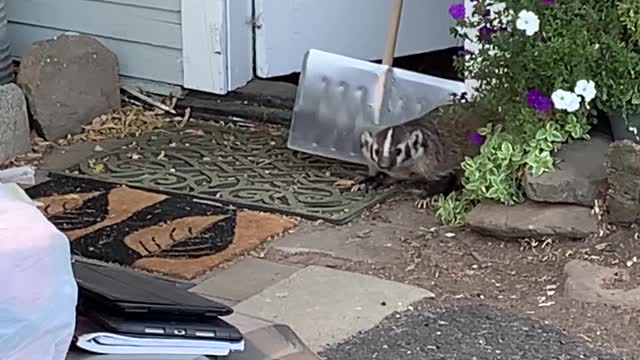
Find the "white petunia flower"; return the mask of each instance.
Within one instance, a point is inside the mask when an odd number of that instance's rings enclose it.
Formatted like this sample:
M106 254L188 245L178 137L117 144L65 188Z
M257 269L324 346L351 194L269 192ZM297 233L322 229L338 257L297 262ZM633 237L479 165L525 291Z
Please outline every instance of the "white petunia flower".
M569 112L577 111L580 107L581 103L581 98L576 94L572 92L560 89L558 89L552 93L551 98L555 108L559 110L565 110Z
M503 2L497 2L487 6L487 9L491 11L492 14L496 14L500 13L505 10L506 6L507 5Z
M577 94L570 92L567 99L566 110L566 111L570 112L574 112L580 109L582 99Z
M513 19L514 15L512 10L507 9L505 2L487 2L486 10L489 10L490 14L489 18L493 20L498 20L498 24L502 25L506 25Z
M566 110L571 92L565 90L559 89L552 93L551 97L554 107L559 110Z
M540 27L540 21L537 15L530 11L526 10L522 10L518 15L516 23L516 27L520 30L524 30L527 36L531 36L538 32Z
M597 93L594 81L588 80L579 80L576 84L574 92L578 95L582 95L587 103L594 99Z

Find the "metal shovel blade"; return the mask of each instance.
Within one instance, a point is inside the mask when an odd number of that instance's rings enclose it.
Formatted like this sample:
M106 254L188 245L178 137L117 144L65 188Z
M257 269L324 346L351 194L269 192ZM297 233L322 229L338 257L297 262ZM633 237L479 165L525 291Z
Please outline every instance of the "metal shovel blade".
M353 163L365 163L359 147L359 136L365 130L375 130L409 121L451 101L451 95L466 92L464 83L403 70L318 50L312 49L305 54L289 134L288 147L294 150ZM381 103L376 103L375 95L376 87L380 81L384 81Z

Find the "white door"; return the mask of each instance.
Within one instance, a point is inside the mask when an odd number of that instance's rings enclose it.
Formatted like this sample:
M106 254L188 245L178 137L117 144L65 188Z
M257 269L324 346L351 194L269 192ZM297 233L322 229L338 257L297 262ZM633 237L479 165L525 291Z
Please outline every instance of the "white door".
M272 77L300 71L304 54L308 49L313 48L355 58L370 60L382 58L388 20L393 0L254 0L255 47L256 75L260 77ZM458 42L449 34L453 21L447 12L452 0L405 0L400 27L396 56L401 56L426 52L455 46Z
M181 0L181 13L183 84L184 88L219 94L225 94L229 91L236 89L247 83L253 76L253 33L251 19L253 0Z

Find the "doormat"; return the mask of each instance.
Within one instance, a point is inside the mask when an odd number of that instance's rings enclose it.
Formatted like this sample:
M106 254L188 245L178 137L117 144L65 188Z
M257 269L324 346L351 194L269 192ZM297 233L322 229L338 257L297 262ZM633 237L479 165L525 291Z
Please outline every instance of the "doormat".
M70 239L72 252L78 256L164 274L185 279L192 279L235 257L252 250L269 238L281 234L296 225L294 220L284 216L245 210L236 210L221 206L198 202L184 196L171 196L99 181L58 176L54 176L51 180L26 190L30 197L43 205L41 209L50 221Z
M265 126L222 126L200 122L190 122L188 127L157 130L144 135L129 145L114 151L98 153L71 168L64 170L62 174L106 181L167 193L187 194L196 197L243 208L283 213L338 224L347 223L367 208L387 198L394 190L371 192L351 192L349 187L340 184L349 184L350 179L365 175L366 169L362 165L344 163L294 151L287 148L287 135L283 129Z

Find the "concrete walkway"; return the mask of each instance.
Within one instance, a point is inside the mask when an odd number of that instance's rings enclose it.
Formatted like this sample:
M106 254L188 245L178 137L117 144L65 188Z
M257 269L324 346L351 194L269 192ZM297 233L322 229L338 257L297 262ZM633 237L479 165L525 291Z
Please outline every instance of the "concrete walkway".
M196 293L216 299L221 296L227 299L232 298L242 301L234 305L234 309L239 312L274 322L289 325L301 338L310 349L317 352L325 348L347 340L358 333L372 328L385 318L395 312L407 310L410 305L420 300L434 296L429 291L395 282L383 280L374 277L316 266L309 266L295 271L284 279L269 286L278 277L288 273L291 269L281 272L281 265L265 261L258 261L248 258L238 262L228 269L212 276L192 289ZM266 287L256 295L242 299L251 284L254 292L258 287ZM258 274L262 281L251 280L251 274ZM246 289L237 285L246 284Z

